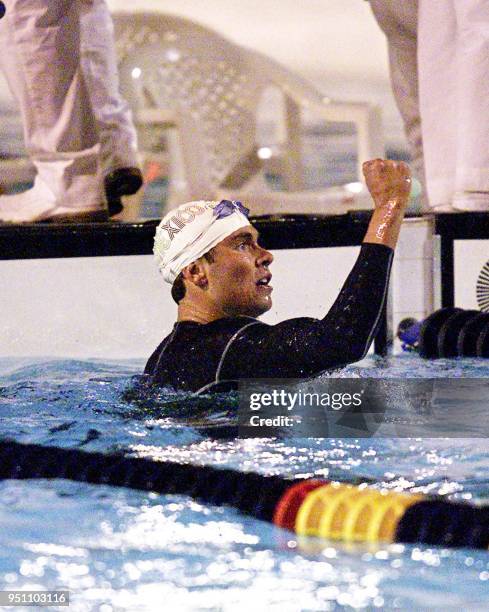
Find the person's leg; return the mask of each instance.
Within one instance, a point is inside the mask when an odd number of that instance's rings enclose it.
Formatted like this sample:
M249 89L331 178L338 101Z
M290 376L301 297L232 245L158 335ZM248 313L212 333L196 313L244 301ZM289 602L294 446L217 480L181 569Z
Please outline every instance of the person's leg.
M79 64L79 20L76 2L67 0L32 0L28 3L17 0L11 0L6 15L0 22L0 60L13 94L17 98L23 121L26 148L38 171L33 189L21 194L0 197L0 220L10 222L36 221L58 216L82 216L87 213L95 218L104 212L104 201L98 170L98 144L94 121L85 85Z
M455 178L457 158L457 136L455 128L458 115L457 104L456 21L453 6L453 0L419 0L418 27L418 58L419 94L427 189L430 206L436 211L450 210L455 188Z
M417 177L424 186L424 165L420 114L419 109L417 63L417 22L418 0L370 0L371 9L377 21L387 38L392 89L397 105L402 117L412 159L411 163L413 175Z
M128 105L119 92L119 82L115 49L113 37L113 23L105 0L79 0L81 20L81 64L97 126L100 149L100 159L108 196L109 208L114 204L110 187L113 183L115 190L120 189L120 195L134 193L140 187L142 178L138 167L137 136ZM117 187L117 176L120 180Z
M471 211L489 211L489 2L485 0L453 0L457 21L457 81L458 113L456 129L457 141L457 160L455 192L453 203L457 209Z

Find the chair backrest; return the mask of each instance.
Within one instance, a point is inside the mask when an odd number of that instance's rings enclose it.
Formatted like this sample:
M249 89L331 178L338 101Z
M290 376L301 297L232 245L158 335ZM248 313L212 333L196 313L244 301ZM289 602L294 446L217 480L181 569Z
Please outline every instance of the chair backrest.
M147 109L169 109L175 113L186 176L186 198L212 198L217 189L233 170L238 160L246 159L255 150L256 111L263 91L270 82L262 71L257 71L252 55L248 50L230 42L213 31L183 18L155 13L123 14L117 12L114 17L116 43L118 52L122 92L136 113Z
M169 132L171 176L169 202L171 206L192 199L221 197L223 187L226 194L252 191L267 192L256 151L256 133L257 111L265 90L271 87L281 91L285 102L278 126L286 128L280 134L281 149L280 174L287 191L298 192L304 188L304 171L301 156L303 126L301 109L307 109L326 123L344 122L354 124L357 136L357 180L362 180L362 161L384 156L380 109L365 102L334 101L324 95L302 78L268 57L229 41L212 30L186 19L161 13L115 13L114 20L122 90L135 112L136 123L149 126L157 132L160 128L177 127Z

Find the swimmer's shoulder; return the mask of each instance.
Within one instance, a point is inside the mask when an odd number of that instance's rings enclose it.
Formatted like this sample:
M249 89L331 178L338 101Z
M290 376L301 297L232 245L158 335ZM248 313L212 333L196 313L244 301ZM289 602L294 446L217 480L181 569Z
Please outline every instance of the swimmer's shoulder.
M144 373L149 375L153 374L158 365L161 355L170 344L175 347L179 347L184 351L186 347L195 347L195 343L204 345L214 340L226 343L230 338L241 330L252 325L257 325L265 327L270 327L256 318L245 316L219 318L206 324L190 321L182 321L176 322L172 330L160 343L149 358L145 367Z

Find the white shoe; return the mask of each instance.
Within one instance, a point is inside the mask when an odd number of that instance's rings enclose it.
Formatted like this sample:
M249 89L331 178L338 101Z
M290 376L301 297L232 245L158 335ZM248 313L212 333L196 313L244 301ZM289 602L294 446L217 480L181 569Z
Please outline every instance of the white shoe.
M455 192L453 199L453 206L457 211L474 212L489 212L489 192L475 191L463 191L461 192Z
M106 221L108 217L100 179L97 175L83 174L73 176L72 167L72 162L62 160L57 162L35 162L38 170L32 189L17 194L0 196L0 223L73 222L87 222ZM80 167L76 170L84 170L80 160L76 160Z
M58 223L75 222L81 223L86 222L106 221L108 216L104 203L98 206L82 207L65 207L57 205L51 198L45 198L47 194L39 193L39 189L33 188L21 193L0 196L0 223L25 223L48 222Z

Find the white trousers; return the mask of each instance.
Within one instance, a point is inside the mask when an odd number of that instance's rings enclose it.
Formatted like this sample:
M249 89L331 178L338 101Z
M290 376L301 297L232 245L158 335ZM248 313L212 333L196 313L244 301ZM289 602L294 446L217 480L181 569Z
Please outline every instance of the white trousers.
M398 108L401 114L412 160L411 164L414 175L425 185L422 135L418 96L417 35L417 22L418 0L370 0L371 8L379 25L386 36L388 45L389 63L392 88Z
M128 105L119 93L119 80L113 34L113 23L105 0L80 0L81 48L80 46L82 70L96 122L100 147L101 161L104 174L121 167L137 166L137 138L131 112Z
M489 0L420 0L418 38L419 86L426 174L430 204L436 207L452 202L455 194L464 191L489 192ZM487 210L488 202L479 204L475 201L463 207L468 210Z
M418 174L423 175L423 146L421 132L421 120L419 114L418 89L417 32L418 8L418 0L411 0L407 2L396 0L370 0L370 5L378 23L387 38L389 57L389 66L393 93L404 123L404 127L409 145L411 154L413 167Z
M6 15L0 22L0 62L13 94L18 101L23 121L26 148L38 170L34 187L45 199L62 202L64 207L86 208L103 204L102 175L118 167L137 165L136 135L128 107L119 94L117 68L113 40L113 26L105 0L6 0Z

